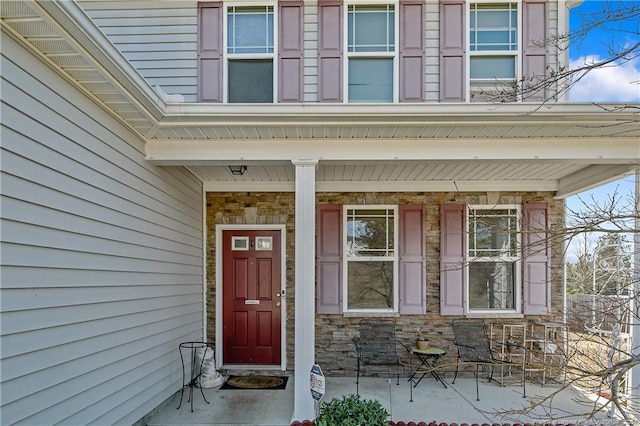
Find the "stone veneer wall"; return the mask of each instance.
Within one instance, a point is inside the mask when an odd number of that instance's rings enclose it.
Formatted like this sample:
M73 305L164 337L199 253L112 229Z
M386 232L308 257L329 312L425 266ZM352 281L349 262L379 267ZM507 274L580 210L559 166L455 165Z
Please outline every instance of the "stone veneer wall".
M549 202L553 229L560 229L564 222L564 201L554 200L551 193L510 193L488 192L466 193L395 193L317 193L317 205L330 203L362 205L369 204L396 204L423 203L425 207L427 264L426 279L427 313L423 315L406 315L393 317L397 325L397 338L409 344L414 341L417 327L427 334L432 344L449 350L444 362L455 362L456 355L451 324L452 316L443 317L439 315L439 294L440 205L444 203L490 204L521 204L525 202ZM216 296L215 279L215 224L286 224L287 259L286 270L287 294L287 357L289 369L293 367L294 339L294 306L295 300L294 269L295 193L256 192L237 193L207 193L207 315L208 325L207 336L212 345L215 340L215 300ZM355 376L356 364L353 340L358 331L358 323L362 317L348 317L341 315L317 315L316 326L316 361L328 376ZM563 286L563 239L554 239L552 255L552 316L500 319L500 322L521 323L525 320L531 322L538 320L558 321L562 319L564 293Z

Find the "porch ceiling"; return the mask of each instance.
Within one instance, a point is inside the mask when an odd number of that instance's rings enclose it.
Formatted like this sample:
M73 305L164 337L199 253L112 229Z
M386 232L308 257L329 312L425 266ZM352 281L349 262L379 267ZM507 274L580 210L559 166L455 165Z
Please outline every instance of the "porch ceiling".
M445 190L535 190L556 191L557 197L563 197L628 174L640 164L640 131L638 107L618 109L619 105L556 104L542 107L535 104L414 104L380 105L314 104L237 105L171 103L171 99L149 85L75 2L31 1L5 1L0 2L3 37L8 34L41 57L45 63L83 91L146 141L147 159L157 165L184 165L204 181L207 190L292 190L294 178L292 160L319 159L317 178L319 191L350 190L440 191ZM231 176L228 164L246 164L249 170L242 176Z
M316 175L316 191L321 192L352 191L405 192L502 191L544 191L555 192L557 198L562 198L580 191L585 187L598 185L629 173L632 167L623 165L594 166L567 162L459 161L443 161L369 162L358 164L346 162L319 162ZM265 164L246 162L247 170L243 176L233 176L227 166L213 165L191 165L187 168L204 182L206 191L244 192L249 191L295 191L295 170L293 164Z

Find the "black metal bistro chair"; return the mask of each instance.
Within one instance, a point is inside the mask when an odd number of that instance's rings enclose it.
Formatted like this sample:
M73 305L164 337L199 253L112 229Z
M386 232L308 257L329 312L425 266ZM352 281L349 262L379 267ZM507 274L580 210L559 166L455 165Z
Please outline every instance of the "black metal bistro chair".
M395 373L397 380L397 385L399 385L400 370L404 373L404 367L398 355L397 350L395 323L389 320L373 320L365 319L360 321L359 326L359 335L354 340L356 348L357 360L357 394L359 394L359 378L361 374L374 373L387 373L388 377Z
M489 369L489 382L493 378L493 367L508 368L522 372L523 397L526 397L526 382L525 377L526 369L524 363L517 363L497 358L491 348L491 340L487 331L487 327L483 320L469 319L457 319L452 321L454 336L454 343L457 347L458 355L454 377L452 384L454 384L457 377L460 364L466 363L475 365L475 373L477 401L479 401L479 394L478 377L481 369ZM503 344L499 342L494 342L497 344Z

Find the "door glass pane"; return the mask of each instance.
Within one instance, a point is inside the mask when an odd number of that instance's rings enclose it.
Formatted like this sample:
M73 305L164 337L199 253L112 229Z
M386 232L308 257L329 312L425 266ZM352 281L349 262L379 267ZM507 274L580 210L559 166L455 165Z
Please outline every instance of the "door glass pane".
M232 250L238 250L245 251L249 250L249 238L246 236L232 236Z
M228 100L231 103L273 103L273 64L271 59L266 59L262 60L229 60L228 79L229 89Z
M495 79L515 79L515 69L516 65L514 56L483 56L481 57L471 57L470 62L470 75L471 79L486 79L490 80Z
M390 58L352 58L349 60L348 85L348 102L367 102L384 103L393 102L393 60Z
M257 236L255 239L255 247L257 251L271 251L273 246L273 238L270 236L266 237Z
M351 261L347 263L348 273L348 309L390 309L394 307L393 261Z
M514 278L515 262L472 262L469 266L469 309L515 309L515 303Z

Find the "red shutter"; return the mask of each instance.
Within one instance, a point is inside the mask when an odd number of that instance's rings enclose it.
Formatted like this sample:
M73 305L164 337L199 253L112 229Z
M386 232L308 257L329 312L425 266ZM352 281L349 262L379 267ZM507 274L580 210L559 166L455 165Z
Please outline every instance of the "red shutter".
M222 102L223 98L222 83L222 75L223 65L222 56L223 48L222 44L223 38L222 33L223 11L221 2L198 2L198 59L197 63L198 81L198 98L199 102Z
M343 25L342 2L333 0L319 0L318 3L318 77L318 98L319 102L342 102L342 83L343 79L342 72L342 32Z
M317 304L316 309L318 314L337 314L342 312L342 205L317 205L317 248L316 252L317 258Z
M440 212L440 225L441 229L440 254L441 261L440 274L440 301L441 315L462 315L464 311L465 265L464 263L466 247L465 204L442 204Z
M425 249L424 216L424 206L420 204L400 205L399 213L399 313L404 314L425 314L426 310Z
M466 18L466 9L464 0L441 0L440 7L440 98L441 102L462 102L466 100L465 50Z
M303 18L302 1L279 1L279 46L278 53L279 57L278 76L278 102L302 102L303 84Z
M522 60L524 100L537 102L547 99L547 91L543 89L528 94L527 87L545 79L546 79L547 55L545 44L548 38L547 30L548 20L548 5L546 0L524 0L523 5L523 26L522 30L523 56Z
M522 229L523 233L522 244L523 268L524 314L531 315L550 314L551 298L551 287L549 243L547 237L547 231L549 227L549 206L545 203L524 203L523 208L523 224Z
M424 41L425 37L424 24L425 21L423 0L401 0L399 5L400 9L399 21L400 29L400 50L399 54L400 80L399 82L400 90L399 98L400 102L422 102L424 95Z

